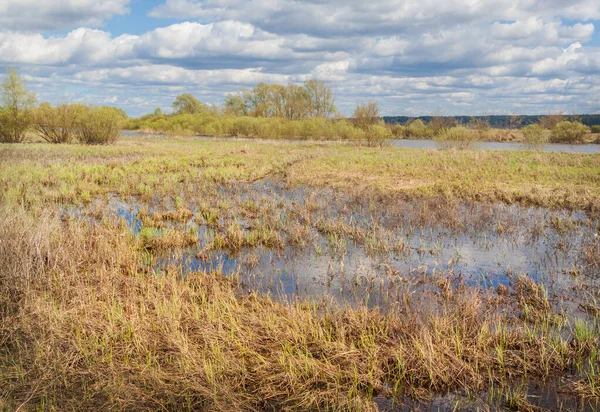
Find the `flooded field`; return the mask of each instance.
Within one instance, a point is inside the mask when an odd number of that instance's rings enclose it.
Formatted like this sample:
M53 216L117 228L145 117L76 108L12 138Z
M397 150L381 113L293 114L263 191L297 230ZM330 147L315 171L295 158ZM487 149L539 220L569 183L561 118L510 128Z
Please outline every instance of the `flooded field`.
M260 182L255 184L217 187L189 200L156 198L146 204L135 198L124 199L111 196L106 200L96 200L89 209L66 212L74 215L86 213L124 219L147 251L148 264L156 271L175 266L184 272L215 271L235 278L246 287L285 301L299 298L305 300L332 299L340 303L361 304L384 307L398 303L413 283L422 284L422 278L435 279L455 278L469 286L490 287L507 286L520 275L526 275L545 286L551 293L563 293L575 287L600 281L596 262L591 262L585 257L599 242L600 222L581 211L558 211L514 205L451 202L442 198L410 202L357 199L327 190L288 189L282 183ZM170 246L168 239L177 234L189 240Z
M553 312L571 320L562 326L566 334L576 318L594 328L600 278L600 221L597 216L581 211L554 210L496 203L467 203L438 198L416 201L358 198L324 189L290 188L278 181L262 181L251 184L203 187L202 192L188 197L141 199L110 196L93 202L85 209L65 209L63 219L85 219L124 222L138 240L145 264L156 276L168 270L183 274L201 272L229 277L246 293L255 292L286 304L308 302L318 305L376 309L384 313L433 313L445 310L440 297L448 298L457 290L473 290L488 297L511 295L523 281L541 288ZM405 399L400 403L384 396L378 400L380 410L401 411L422 407L448 411L458 407L475 410L486 405L503 406L507 395L522 395L526 401L551 410L593 410L593 406L561 392L566 381L554 380L547 381L523 381L497 393L492 390L474 397L456 393L446 394L424 403ZM504 307L500 311L510 318L519 316L518 308Z
M129 405L134 409L204 410L328 410L403 411L418 410L541 410L594 411L600 399L600 221L597 190L600 179L597 156L575 154L377 149L332 144L255 142L133 138L116 146L93 148L28 146L4 151L0 171L4 208L0 210L0 309L4 315L0 330L0 395L16 406L28 400L60 409L117 408Z

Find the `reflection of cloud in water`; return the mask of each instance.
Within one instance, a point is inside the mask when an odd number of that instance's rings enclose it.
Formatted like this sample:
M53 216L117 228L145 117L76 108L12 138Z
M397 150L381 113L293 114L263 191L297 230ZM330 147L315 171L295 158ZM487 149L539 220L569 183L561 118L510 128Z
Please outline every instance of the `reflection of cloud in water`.
M203 259L197 258L198 253L213 235L211 230L192 219L184 224L167 223L181 228L192 227L198 230L200 245L189 249L169 252L156 257L154 264L157 270L173 264L181 271L220 271L227 276L234 276L249 289L285 298L319 299L324 296L350 303L364 302L368 298L371 305L395 299L406 287L414 270L437 276L450 270L462 274L466 284L486 286L510 283L510 274L527 274L540 281L564 289L574 282L567 273L578 266L582 239L591 236L595 225L576 224L573 230L559 232L552 228L550 220L557 217L582 222L587 218L581 213L552 212L544 209L502 205L460 205L449 219L458 219L458 228L443 225L448 222L443 210L431 208L425 218L419 215L422 205L406 202L391 212L384 208L374 216L366 204L350 204L343 198L332 198L332 191L321 191L318 197L321 202L313 218L357 224L366 234L375 227L381 228L383 241L389 246L402 242L407 246L403 253L393 252L391 247L383 253L369 253L366 246L345 238L346 251L333 250L328 243L328 238L313 227L307 245L302 248L288 246L283 250L245 249L235 256L221 250L203 253ZM304 205L307 194L301 188L286 189L265 183L256 183L243 189L220 187L218 194L226 199L255 200L260 196L282 202L280 219L284 218L293 205ZM123 219L137 235L143 225L137 215L141 207L138 202L110 197L108 207L113 214ZM77 215L79 211L68 210L64 213ZM569 247L557 247L558 241ZM501 223L505 231L496 230ZM237 218L245 227L245 220ZM151 212L154 205L146 206Z

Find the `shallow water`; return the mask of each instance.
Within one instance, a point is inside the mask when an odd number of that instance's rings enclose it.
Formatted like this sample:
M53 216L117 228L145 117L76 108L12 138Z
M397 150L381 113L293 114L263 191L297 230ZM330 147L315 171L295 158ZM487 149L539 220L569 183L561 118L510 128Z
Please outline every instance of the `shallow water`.
M279 301L335 302L343 305L375 307L383 311L426 313L434 310L444 284L472 286L484 294L495 295L498 285L512 285L520 275L529 276L544 285L558 313L568 313L570 319L586 317L579 304L586 301L587 291L600 287L600 267L586 259L585 250L591 245L600 251L600 220L581 211L564 211L514 205L475 203L454 203L439 199L416 201L385 201L352 197L329 190L287 187L281 182L262 181L256 183L202 188L182 194L176 199L155 197L150 201L112 196L96 200L85 209L64 209L64 215L79 219L124 221L136 236L142 237L146 227L142 215L176 210L176 204L188 208L193 216L181 222L165 221L156 233L170 230L193 231L198 234L198 242L189 247L147 252L145 263L158 274L167 269L187 273L202 271L230 277L246 290L268 295ZM373 399L381 411L436 410L502 410L506 396L491 389L482 393L465 394L458 392L435 394L427 401L403 399L400 407L383 393ZM208 247L229 222L236 222L246 235L257 225L274 228L283 240L283 248L245 247L235 252ZM529 403L545 409L587 411L597 410L598 405L586 404L560 391L572 376L565 376L546 382L526 382ZM305 224L307 230L302 245L291 242L291 226ZM217 223L208 224L201 215L207 206L221 208Z
M600 144L582 144L578 145L558 144L547 144L540 151L545 152L576 153L585 154L596 154L600 153ZM477 142L472 149L479 150L508 151L522 151L527 150L527 146L521 143L505 142ZM432 140L397 139L393 139L390 140L392 147L414 149L438 149L438 144ZM126 138L143 137L153 136L166 137L164 134L153 134L141 133L133 131L122 131L122 136ZM210 140L227 140L227 138L218 138L202 136L195 137ZM301 142L305 142L305 140L296 140L290 139L290 141Z
M219 189L218 196L231 201L231 215L220 219L223 227L228 221L236 221L247 234L251 225L262 224L262 220L245 219L237 209L244 203L268 201L276 205L270 218L280 226L277 230L284 242L284 248L246 247L236 252L206 249L222 228L210 227L199 220L197 206L190 202L189 206L195 215L184 223L168 222L163 230L171 228L197 231L199 240L196 245L182 249L153 252L150 264L157 271L173 265L184 272L200 271L217 272L234 277L246 288L269 294L280 300L309 300L330 299L345 304L390 307L401 301L403 294L423 288L423 277L433 284L441 278L485 288L511 284L522 273L544 284L551 294L557 295L581 285L582 280L594 285L598 283L598 268L587 264L583 255L584 247L597 241L599 222L590 219L582 212L550 211L546 209L499 204L473 204L459 203L437 207L435 203L399 202L375 209L370 202L357 202L327 190L309 191L286 188L278 183L263 182ZM139 233L144 226L138 214L143 205L137 200L111 197L106 205L96 205L100 209L108 207L111 215L124 219L135 234ZM295 210L308 205L314 209L304 246L290 244L286 231L290 222L295 223ZM326 225L341 225L364 233L361 240L345 233L328 233ZM150 206L149 210L165 210L163 203Z

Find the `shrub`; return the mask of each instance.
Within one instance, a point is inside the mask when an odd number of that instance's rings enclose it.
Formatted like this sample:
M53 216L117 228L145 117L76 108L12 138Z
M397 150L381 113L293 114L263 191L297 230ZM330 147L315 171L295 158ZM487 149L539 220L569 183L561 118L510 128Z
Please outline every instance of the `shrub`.
M104 107L100 108L86 108L82 113L78 122L77 133L78 140L82 143L89 144L110 144L115 142L118 138L120 134L120 116L116 115L114 111L107 108Z
M551 140L552 143L573 143L582 142L588 130L587 126L584 125L580 122L561 121L552 129Z
M522 129L524 139L524 143L527 147L531 149L540 150L544 145L548 143L549 139L549 132L545 128L538 124L531 124Z
M471 127L476 131L478 136L479 140L484 140L490 137L491 128L489 118L485 117L473 117L470 122Z
M391 126L391 132L394 137L399 138L404 138L405 136L406 130L405 126L398 124Z
M374 101L371 101L364 104L358 105L357 106L353 114L355 125L361 129L366 130L372 125L379 121L380 109L378 103Z
M391 133L390 129L381 124L376 124L368 127L360 137L360 141L366 145L366 146L375 147L383 146L386 141L391 137Z
M435 139L439 146L443 149L455 148L460 149L470 149L477 140L477 133L462 126L458 126L440 131Z
M82 115L86 108L81 106L64 104L54 107L47 103L43 103L34 113L34 121L35 127L41 137L46 141L50 143L69 143L75 140L78 124Z
M424 123L421 119L418 119L408 124L405 128L406 137L423 138L427 136L428 130Z
M600 133L600 125L595 125L591 127L591 129L592 133Z

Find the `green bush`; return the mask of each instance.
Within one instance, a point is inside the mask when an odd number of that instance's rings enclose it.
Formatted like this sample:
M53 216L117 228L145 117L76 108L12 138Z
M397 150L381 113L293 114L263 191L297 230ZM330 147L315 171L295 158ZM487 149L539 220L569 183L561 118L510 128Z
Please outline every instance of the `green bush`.
M470 149L478 139L478 134L474 131L461 126L460 126L440 130L435 138L435 139L439 146L443 149L457 148L458 149Z
M29 112L21 112L16 115L8 110L0 109L0 142L5 143L19 143L24 141L26 137L25 133L31 124L31 116Z
M15 69L11 68L6 68L6 76L0 84L0 142L9 143L18 143L23 142L26 138L26 131L31 126L32 120L32 110L36 103L36 98L35 94L27 89L25 81L18 75Z
M543 146L549 142L550 134L548 130L547 130L539 124L531 124L522 129L524 144L531 149L540 150Z
M583 142L585 136L589 129L584 125L580 122L560 121L562 122L557 123L552 130L551 139L551 143L574 143Z
M595 125L591 127L591 129L592 133L600 133L600 125Z
M54 107L47 103L43 103L34 113L34 125L39 134L46 142L59 144L62 143L71 143L76 137L77 128L83 114L88 109L84 106L78 105L70 105L64 104Z
M120 123L122 118L115 113L115 111L105 107L99 108L86 108L81 115L77 129L77 137L80 142L86 144L110 144L115 142L120 136Z
M429 132L427 128L421 119L418 119L408 124L405 128L406 137L419 138L426 138Z
M384 145L387 140L392 137L391 130L383 125L379 124L369 126L364 133L364 140L367 146L375 147Z

